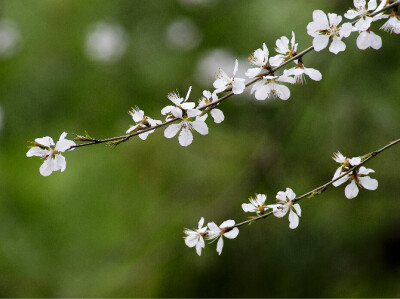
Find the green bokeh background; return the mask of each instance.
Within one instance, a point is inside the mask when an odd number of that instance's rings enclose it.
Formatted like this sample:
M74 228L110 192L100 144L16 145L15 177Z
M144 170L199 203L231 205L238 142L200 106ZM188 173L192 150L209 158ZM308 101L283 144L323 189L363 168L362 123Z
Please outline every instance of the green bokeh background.
M22 48L12 58L0 60L0 104L4 112L4 124L0 137L0 297L347 297L400 297L400 225L399 148L392 148L366 165L374 170L380 187L374 192L364 190L353 200L345 199L343 187L328 190L321 196L301 202L303 213L297 230L289 230L287 219L270 218L241 229L237 239L225 242L222 256L217 255L214 243L206 247L201 258L183 243L183 227L195 228L200 217L219 223L227 219L246 220L240 205L255 193L266 193L271 204L276 192L289 186L299 195L330 180L337 166L330 156L338 149L348 156L362 155L378 148L400 136L400 37L382 32L383 46L379 51L357 49L354 35L346 40L347 50L337 56L325 51L305 55L304 64L321 70L324 79L318 83L310 81L304 86L292 86L289 101L260 102L246 95L234 97L220 105L227 119L219 126L208 119L210 133L206 136L195 134L193 144L186 148L179 146L177 138L165 139L162 129L149 136L148 140L133 139L112 150L100 144L66 153L67 170L43 178L39 173L40 159L26 157L27 141L44 136L52 136L56 141L62 132L81 133L85 130L98 139L122 134L133 123L127 112L135 104L155 118L161 118L160 109L169 103L165 95L176 87L183 93L193 84L192 99L200 98L203 89L212 88L198 84L196 67L206 51L224 48L239 58L245 58L265 41L272 53L276 38L295 32L300 49L308 47L312 40L305 31L315 8L342 14L352 5L352 1L291 0L221 0L210 6L186 6L174 0L95 0L2 0L1 17L11 19L19 26L23 40ZM128 35L128 51L116 63L101 63L88 59L83 47L89 27L97 21L108 21L120 24ZM167 46L165 35L166 29L171 22L180 17L191 18L203 35L199 46L189 51ZM242 72L250 66L240 64Z

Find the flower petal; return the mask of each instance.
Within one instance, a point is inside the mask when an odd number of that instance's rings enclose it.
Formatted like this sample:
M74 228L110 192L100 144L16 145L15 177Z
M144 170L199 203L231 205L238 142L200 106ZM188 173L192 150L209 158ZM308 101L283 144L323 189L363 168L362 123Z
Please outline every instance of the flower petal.
M164 136L167 138L172 138L177 134L181 127L181 124L171 124L166 128L164 132Z
M289 223L290 221L289 226L292 229L298 228L297 227L299 223L299 218L297 214L292 211L294 210L290 210L289 215Z
M305 74L309 76L312 80L316 81L320 81L322 79L322 75L318 70L311 68L304 68L304 70Z
M338 53L345 50L346 48L346 47L345 43L338 38L339 37L334 37L332 42L329 48L329 51L335 54L339 54Z
M328 44L329 40L329 36L325 35L321 35L314 38L313 41L314 50L318 52L326 48Z
M66 168L66 161L65 157L60 154L56 154L54 158L54 171L61 170L62 173Z
M293 207L295 210L298 216L301 216L301 209L299 204L294 204Z
M223 112L219 109L215 109L217 108L213 109L212 109L210 113L213 118L215 123L220 123L224 120L224 116Z
M232 83L232 92L235 94L239 94L243 93L243 92L245 88L245 80L240 78L235 78L235 79Z
M220 256L221 252L222 254L223 244L223 240L222 236L221 236L218 241L216 250Z
M224 233L224 235L222 236L229 238L229 239L233 239L236 238L239 233L239 229L236 227L233 228L233 229L228 232Z
M45 176L49 176L54 170L55 166L54 164L54 160L51 158L47 158L40 167L39 171L41 175Z
M42 157L44 157L50 153L48 150L43 149L39 147L31 147L26 154L27 157L37 156Z
M235 225L235 221L233 220L227 220L223 222L220 226L220 228L224 228L231 227Z
M179 135L179 142L181 146L185 146L185 147L191 144L193 140L193 136L189 128L188 129L187 127L182 129Z
M361 185L362 186L366 189L371 190L376 190L378 186L378 181L375 179L370 178L369 176L364 176L366 177L359 177L359 181Z
M243 211L246 212L254 212L256 211L256 207L253 205L249 203L243 203L242 206Z
M195 130L202 135L207 135L208 133L208 128L207 124L203 121L199 120L196 120L191 123L191 124L194 130Z
M354 180L351 183L346 186L345 191L345 196L349 199L351 199L357 196L359 191L359 190Z
M220 232L220 228L213 222L209 222L207 225L210 230L214 232Z
M42 145L46 147L54 146L55 145L52 138L48 136L40 138L36 138L35 141L35 142Z

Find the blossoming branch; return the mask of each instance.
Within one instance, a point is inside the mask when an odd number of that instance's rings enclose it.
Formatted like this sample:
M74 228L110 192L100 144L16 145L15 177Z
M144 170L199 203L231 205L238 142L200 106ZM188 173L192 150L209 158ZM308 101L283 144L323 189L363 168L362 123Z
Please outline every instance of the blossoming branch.
M374 172L372 169L368 169L363 166L366 162L374 158L379 154L395 145L400 143L400 138L377 150L360 157L347 158L339 152L334 154L333 159L340 164L333 177L332 180L302 195L297 197L292 189L287 187L285 191L279 191L276 196L276 204L266 205L267 196L264 194L256 194L254 198L250 196L249 203L243 203L242 208L244 212L255 213L255 216L251 216L250 219L236 224L234 220L225 220L217 230L214 222L209 223L203 228L204 220L203 216L199 222L198 229L191 230L187 229L184 230L185 238L185 244L190 248L195 247L198 255L201 256L201 251L205 246L204 237L208 240L214 240L220 238L217 245L217 253L221 254L223 246L223 236L227 237L231 239L236 238L239 233L238 227L263 219L271 215L281 218L288 213L289 225L291 229L297 228L299 224L299 217L301 217L301 210L300 206L297 202L305 198L312 198L319 195L332 185L336 187L346 182L350 182L345 189L345 194L347 198L351 199L357 196L360 188L364 188L368 190L375 190L378 186L378 181L369 177L368 174Z
M205 90L197 104L189 101L191 86L184 99L177 91L170 92L167 97L171 103L162 109L161 114L166 117L164 122L147 116L138 106L128 112L135 123L126 131L126 135L99 140L91 137L87 134L77 136L73 141L66 139L66 131L62 135L56 145L49 136L35 139L27 153L27 157L40 156L44 161L39 170L43 176L48 176L54 171L66 169L66 159L60 154L84 146L105 143L114 147L137 135L143 140L160 127L168 126L163 133L166 138L172 138L178 135L179 145L187 147L193 142L193 131L205 136L210 132L206 122L209 113L215 123L221 123L225 118L224 112L217 107L221 102L244 91L247 87L252 86L251 93L259 101L277 99L288 100L291 94L287 84L303 84L307 75L313 81L322 81L322 75L318 70L304 66L303 56L315 49L316 53L328 47L330 52L336 54L345 51L346 45L343 40L351 36L353 32L359 33L355 44L360 50L382 48L382 39L372 29L372 24L380 20L387 19L380 29L390 33L400 34L400 18L398 14L399 1L383 0L378 4L377 0L353 0L354 7L344 14L344 18L355 21L342 23L343 17L333 13L326 13L320 10L315 10L312 16L314 20L307 25L307 32L313 39L312 45L299 53L294 31L290 39L284 35L276 41L276 55L271 57L267 46L264 42L261 48L255 50L249 57L249 61L252 66L245 74L251 81L245 84L245 79L236 76L239 67L238 60L235 61L232 76L220 69L213 84L214 91ZM298 226L301 215L300 205L296 202L306 197L312 197L321 193L330 185L338 186L347 182L344 195L349 199L357 196L360 188L375 190L378 186L378 181L368 175L375 172L362 166L366 162L390 147L400 142L399 139L378 150L361 157L348 158L339 153L334 154L334 160L340 164L331 181L299 197L289 187L284 191L279 191L276 196L277 204L266 205L266 195L258 194L242 205L242 209L246 212L257 213L252 219L236 224L234 220L226 220L219 226L212 222L204 226L204 218L200 219L197 230L185 229L185 242L187 246L195 248L199 256L205 245L204 238L217 242L217 252L221 254L223 246L223 238L235 239L239 232L239 226L262 219L272 214L280 218L288 214L290 228L294 229ZM280 75L276 72L292 62L296 65L284 70ZM75 141L82 143L76 145ZM391 10L389 14L384 13Z

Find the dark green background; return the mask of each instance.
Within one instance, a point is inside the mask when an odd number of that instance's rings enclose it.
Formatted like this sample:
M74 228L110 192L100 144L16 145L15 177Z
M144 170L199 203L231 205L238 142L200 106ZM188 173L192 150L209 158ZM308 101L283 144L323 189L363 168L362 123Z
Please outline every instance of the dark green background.
M249 96L236 96L220 105L227 118L220 126L208 120L210 132L206 137L195 133L193 144L186 148L179 146L177 138L167 140L160 129L146 140L133 139L112 150L100 144L66 153L67 171L43 178L39 173L40 159L26 157L27 141L44 136L52 136L56 141L62 132L82 133L86 130L97 139L123 134L133 122L126 111L136 104L153 118L160 118L160 109L169 103L165 95L177 87L183 94L193 84L192 100L199 99L203 89L211 89L212 81L206 86L196 84L196 66L206 51L223 48L229 50L235 57L245 58L265 41L272 53L276 39L295 30L300 50L308 47L313 40L305 30L315 8L342 14L352 5L352 1L221 0L214 6L185 6L173 0L87 0L2 0L1 17L10 18L19 26L23 40L22 48L14 57L0 62L0 104L4 111L4 126L0 136L0 296L13 297L300 297L400 297L400 243L399 148L393 148L367 164L377 172L371 176L379 180L379 188L374 192L362 190L357 198L350 200L344 197L344 186L326 191L322 196L301 202L303 213L297 230L289 230L287 219L271 218L241 229L237 239L226 241L221 257L216 254L215 244L207 245L201 258L183 243L183 227L195 228L200 217L219 223L227 219L246 220L240 205L255 193L266 193L271 204L277 191L290 187L299 195L330 180L337 166L330 156L337 150L350 157L365 154L400 136L400 63L399 59L400 37L382 32L383 46L380 50L358 50L355 43L356 33L346 40L347 50L337 56L329 52L311 53L304 58L305 65L319 69L324 79L318 83L309 80L307 86L292 86L289 101L259 102ZM107 64L90 61L85 54L84 44L88 28L95 22L103 20L121 24L129 37L127 53L117 63ZM165 38L166 27L179 17L190 17L204 37L196 49L185 51L168 47ZM250 66L241 64L241 72Z

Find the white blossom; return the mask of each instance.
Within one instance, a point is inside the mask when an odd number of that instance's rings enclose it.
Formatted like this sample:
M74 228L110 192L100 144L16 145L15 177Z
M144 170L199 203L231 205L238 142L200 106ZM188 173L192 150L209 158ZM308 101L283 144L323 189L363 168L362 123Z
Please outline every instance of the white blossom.
M184 233L186 236L184 237L186 245L191 248L196 246L196 251L199 256L201 256L201 251L205 246L204 236L206 235L207 226L203 226L204 222L204 218L202 217L198 223L198 228L194 230L186 229L184 229Z
M194 109L196 105L194 102L187 102L188 98L189 98L192 87L189 87L187 94L185 99L180 96L178 91L175 91L168 93L167 97L171 102L175 104L175 106L169 105L165 107L161 110L161 115L167 115L167 120L174 118L183 118L185 114L191 115L188 117L193 117L201 114L201 111L197 109Z
M358 186L362 187L369 190L376 190L378 186L378 181L368 176L368 174L374 172L374 170L365 168L363 165L359 168L354 170L350 173L345 175L341 178L335 181L332 185L336 187L346 182L350 182L345 189L345 196L350 199L351 199L357 196L359 191ZM336 179L348 171L355 166L359 165L362 161L361 157L356 157L349 159L344 156L339 152L334 154L333 159L342 165L336 170L332 180Z
M208 135L208 127L205 121L208 115L206 114L202 116L198 116L192 120L192 116L188 116L183 118L179 123L174 123L170 125L165 129L164 134L165 138L173 138L180 130L179 138L179 142L181 146L187 146L192 143L193 139L192 131L194 130L203 135Z
M215 92L220 93L225 91L230 88L232 88L232 92L235 94L240 94L244 91L245 87L245 79L239 78L235 78L235 76L238 70L238 61L236 58L235 63L235 65L232 78L231 76L230 78L222 69L219 69L219 71L217 75L217 79L215 80L213 84L214 88L216 88Z
M244 212L255 212L258 214L264 214L265 212L268 208L265 204L266 198L267 198L265 194L256 194L256 197L254 198L249 198L250 203L244 203L242 204L242 208Z
M210 91L206 90L203 91L203 96L199 103L198 107L199 109L205 106L213 103L217 101L218 101L218 96L215 92L211 93ZM212 108L210 112L210 113L213 118L215 123L221 123L224 119L225 118L223 113L220 109L214 108Z
M308 34L314 37L313 44L315 51L320 51L326 48L330 40L333 40L329 48L329 51L335 54L345 50L346 46L342 39L344 37L348 37L351 33L354 27L349 23L345 23L341 26L339 26L340 22L342 21L342 17L332 13L329 13L328 16L321 10L315 10L313 13L313 22L310 22L307 27Z
M279 98L283 100L287 100L290 96L290 91L288 87L279 83L284 82L293 84L295 83L295 79L291 77L284 75L281 76L264 76L262 80L256 82L251 89L251 93L255 93L255 98L258 100L262 100L269 99L275 97Z
M227 220L222 223L219 227L213 222L208 223L207 225L209 229L207 233L206 239L214 241L218 239L216 251L217 251L219 255L221 254L223 247L223 237L227 238L232 239L236 238L239 233L239 229L236 227L229 229L231 227L235 225L235 221L233 220Z
M44 176L48 176L54 171L61 170L62 173L66 168L66 162L65 157L60 154L68 150L73 150L72 146L77 145L72 141L65 138L67 133L63 131L56 145L52 138L48 136L40 138L35 139L32 146L26 154L27 157L38 156L44 159L44 161L39 170L40 174Z
M282 36L281 38L276 41L276 47L275 49L279 54L275 56L270 58L270 64L275 67L279 66L285 61L296 55L298 45L295 41L295 35L293 31L292 32L292 37L289 46L289 40L286 36Z
M389 19L380 27L380 29L390 33L400 34L400 18L396 11L394 11L389 15L391 16L385 15L386 16L384 17Z
M367 6L366 0L355 0L353 1L355 9L352 9L348 10L344 15L345 18L350 19L359 18L359 20L353 26L359 30L363 28L368 29L371 25L372 21L374 20L373 17L370 17L371 11L375 10L377 7L377 1L375 0L370 0Z
M245 75L249 77L250 78L254 78L260 74L263 71L270 68L269 64L268 66L268 61L269 51L265 43L263 43L263 47L256 50L250 55L248 59L250 63L257 67L248 69Z
M133 126L130 127L126 132L127 134L145 129L159 125L162 123L160 120L155 120L145 115L144 111L139 109L140 108L136 107L129 111L129 113L132 117L132 118L137 124ZM139 138L143 140L145 140L149 134L153 133L154 131L155 130L150 130L139 134Z
M293 200L296 198L296 195L291 188L286 188L286 192L280 191L277 193L276 198L278 204L270 205L266 206L273 209L273 213L276 217L280 218L284 217L289 210L289 227L292 229L296 229L299 223L299 218L301 215L301 209L299 204L295 204Z
M187 94L185 99L181 98L178 92L172 92L167 95L168 99L172 101L176 106L167 106L162 109L161 112L163 115L167 115L166 120L178 118L180 122L171 124L165 129L164 134L165 138L173 138L180 130L179 139L179 143L183 146L187 146L191 144L193 140L192 132L194 128L198 133L204 135L208 134L208 128L206 122L207 114L200 116L201 110L193 108L195 107L195 102L187 102L191 91L191 87L190 87Z
M284 70L284 75L289 76L294 76L295 81L299 84L303 84L306 80L305 79L305 75L307 75L311 79L315 81L319 81L322 79L322 75L318 70L311 68L305 68L302 62L298 62L298 64L294 67L288 70Z

